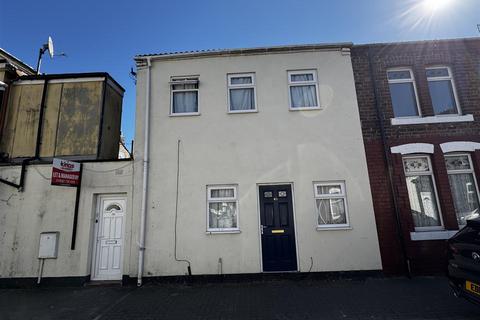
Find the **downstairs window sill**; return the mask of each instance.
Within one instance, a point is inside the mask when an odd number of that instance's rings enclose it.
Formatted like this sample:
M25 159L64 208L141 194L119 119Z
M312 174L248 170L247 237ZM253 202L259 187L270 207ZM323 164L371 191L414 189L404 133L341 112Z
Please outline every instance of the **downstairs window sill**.
M460 230L442 230L440 231L422 231L410 232L410 237L412 241L420 241L439 240L446 240L450 238Z
M239 230L219 230L217 231L206 231L207 236L208 235L225 234L238 234L242 232Z
M472 114L468 114L466 115L459 115L437 116L418 117L406 118L391 118L391 125L405 125L426 124L444 123L457 122L471 122L475 120Z
M352 230L352 227L350 226L317 226L316 229L318 231L327 231L344 230Z

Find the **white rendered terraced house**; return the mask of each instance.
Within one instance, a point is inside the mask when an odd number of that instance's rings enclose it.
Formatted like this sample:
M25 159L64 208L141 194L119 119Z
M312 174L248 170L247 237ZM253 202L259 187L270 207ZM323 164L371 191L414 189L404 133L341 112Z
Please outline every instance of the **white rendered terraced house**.
M297 271L303 272L381 270L381 264L350 55L351 43L341 43L182 53L142 55L135 58L138 70L134 194L134 206L139 213L134 216L134 236L140 239L139 276L185 275L189 264L193 274L228 274Z

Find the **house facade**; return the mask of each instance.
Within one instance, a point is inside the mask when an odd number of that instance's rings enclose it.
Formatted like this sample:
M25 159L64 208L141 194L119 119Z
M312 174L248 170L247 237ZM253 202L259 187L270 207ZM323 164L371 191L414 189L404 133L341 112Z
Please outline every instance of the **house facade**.
M118 160L122 104L124 89L106 73L83 74L29 75L18 77L9 81L4 104L0 111L1 118L5 120L0 129L0 286L30 286L38 282L60 284L79 285L91 280L121 280L129 271L132 210L133 166L130 159Z
M147 55L136 57L138 75L137 84L136 141L134 153L134 207L142 210L134 217L133 228L138 231L140 249L138 269L140 277L194 274L235 274L292 271L309 272L381 270L381 263L350 55L351 43L326 45L315 45Z
M384 272L388 274L424 274L444 272L446 264L446 240L451 236L471 218L479 215L480 140L480 39L464 39L364 45L354 46L352 50L352 61L366 153Z

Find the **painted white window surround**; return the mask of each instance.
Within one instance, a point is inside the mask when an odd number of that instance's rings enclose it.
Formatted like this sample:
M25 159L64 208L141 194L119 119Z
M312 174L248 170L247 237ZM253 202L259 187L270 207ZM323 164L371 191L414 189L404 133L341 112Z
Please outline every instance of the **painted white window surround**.
M199 76L188 76L186 77L172 77L170 82L171 92L170 112L170 116L182 116L199 115Z
M228 96L228 113L236 113L257 112L256 102L255 77L255 73L245 73L241 74L227 74Z
M207 187L207 233L239 233L238 204L237 189L237 185L212 185Z
M480 143L476 142L466 141L455 141L453 142L449 142L440 144L440 147L443 153L458 152L473 152L476 150L480 150Z
M444 123L457 122L470 122L474 121L474 117L470 113L465 115L443 115L433 116L421 117L399 118L390 118L391 125L405 125L426 124Z
M442 231L438 231L416 232L410 232L410 237L412 241L416 241L435 240L445 240L450 238L458 232L460 230L440 230Z
M333 181L335 182L314 182L314 189L315 203L317 214L317 230L340 230L351 229L349 222L348 211L345 187L345 183L343 182Z
M413 143L409 144L405 144L393 147L391 147L391 153L406 155L409 154L421 153L426 154L433 154L434 152L434 148L433 144L421 143Z
M317 74L316 70L296 70L287 72L288 80L289 107L291 111L297 110L305 110L320 109L320 104L319 100L318 87Z

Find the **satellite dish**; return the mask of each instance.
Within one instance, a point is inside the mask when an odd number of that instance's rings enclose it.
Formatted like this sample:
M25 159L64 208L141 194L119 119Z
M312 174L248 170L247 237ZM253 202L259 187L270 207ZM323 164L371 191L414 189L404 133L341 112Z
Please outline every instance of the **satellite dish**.
M48 49L50 57L53 58L54 54L54 50L53 41L50 35L48 38Z

